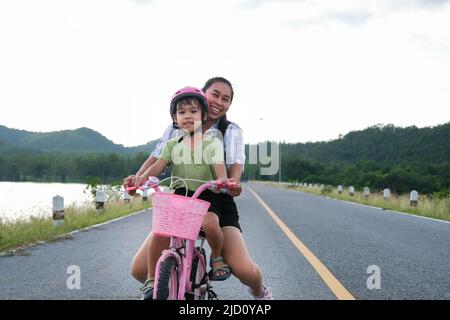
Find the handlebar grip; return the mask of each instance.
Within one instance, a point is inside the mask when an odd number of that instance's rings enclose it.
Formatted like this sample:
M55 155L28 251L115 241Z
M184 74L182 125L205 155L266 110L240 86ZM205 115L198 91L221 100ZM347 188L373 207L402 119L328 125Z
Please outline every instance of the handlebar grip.
M226 182L218 181L216 180L211 182L213 186L217 188L218 189L226 189L224 190L232 189L238 186L239 185L235 182Z
M158 186L160 180L156 177L152 176L147 179L147 180L142 182L139 186L128 186L132 184L131 181L126 188L125 191L131 195L135 194L137 190L145 191L147 189L153 188L157 191L159 192L160 190Z
M136 193L137 188L135 187L129 187L125 188L126 192L131 196L134 196Z

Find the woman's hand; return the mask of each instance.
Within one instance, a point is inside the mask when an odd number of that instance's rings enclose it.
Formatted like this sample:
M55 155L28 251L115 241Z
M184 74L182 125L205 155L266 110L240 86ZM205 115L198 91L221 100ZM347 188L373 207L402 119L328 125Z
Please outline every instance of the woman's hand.
M136 177L135 175L132 181L133 181L133 186L139 187L140 186L147 180L144 176L140 176L136 175Z

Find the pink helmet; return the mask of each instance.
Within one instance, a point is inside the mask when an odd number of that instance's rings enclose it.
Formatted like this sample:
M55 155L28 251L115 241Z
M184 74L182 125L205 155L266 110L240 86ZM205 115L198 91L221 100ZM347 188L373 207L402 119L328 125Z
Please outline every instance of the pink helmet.
M176 106L178 102L179 101L184 98L192 97L197 98L197 99L200 103L201 108L204 115L207 114L208 110L208 104L206 96L203 91L197 88L193 87L184 87L184 88L177 90L175 94L172 97L170 105L170 114L172 115L176 114Z

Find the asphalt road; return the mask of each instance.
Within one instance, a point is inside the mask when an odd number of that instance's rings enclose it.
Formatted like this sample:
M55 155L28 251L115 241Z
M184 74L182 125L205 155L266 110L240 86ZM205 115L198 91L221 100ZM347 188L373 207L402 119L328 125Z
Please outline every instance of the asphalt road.
M265 283L270 286L276 299L338 299L329 286L329 278L322 278L317 271L317 265L311 264L250 191L254 190L289 229L317 258L355 299L450 299L450 224L446 223L326 198L298 192L273 188L258 184L247 184L241 196L236 199L240 214L240 219L248 249L253 259L262 269ZM140 299L139 282L130 277L129 269L131 259L151 229L151 209L101 226L73 234L70 239L38 245L12 257L0 257L0 299ZM250 299L247 288L233 277L226 281L214 283L214 289L221 299ZM69 266L76 266L80 272L80 288L68 289L67 282L73 273L67 273Z

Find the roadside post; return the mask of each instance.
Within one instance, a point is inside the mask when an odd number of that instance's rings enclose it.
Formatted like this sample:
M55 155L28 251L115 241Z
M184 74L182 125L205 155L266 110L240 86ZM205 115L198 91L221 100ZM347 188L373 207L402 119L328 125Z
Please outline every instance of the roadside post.
M96 194L95 199L96 206L95 206L97 210L99 210L104 209L105 195L104 191L100 190L96 190Z
M365 187L363 193L365 198L367 199L369 198L370 190L368 187Z
M387 187L385 190L384 188L383 194L384 200L387 200L385 201L389 200L390 196L390 191Z
M61 195L57 195L52 198L53 204L53 216L52 214L53 220L53 227L57 227L63 224L65 216L64 211L64 199Z
M410 205L414 207L417 207L418 199L418 195L419 195L417 191L416 190L412 190L410 193Z
M354 196L354 193L355 191L353 186L350 186L349 189L349 194L350 196Z

